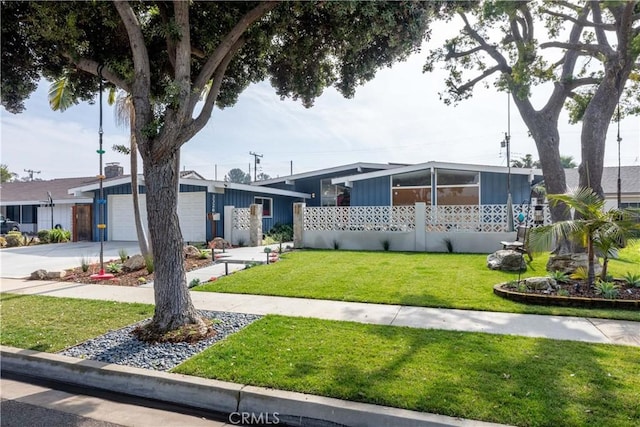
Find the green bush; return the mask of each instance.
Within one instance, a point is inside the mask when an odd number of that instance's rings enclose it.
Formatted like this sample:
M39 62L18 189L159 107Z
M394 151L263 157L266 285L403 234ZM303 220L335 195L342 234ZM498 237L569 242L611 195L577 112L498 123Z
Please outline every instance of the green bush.
M293 241L293 225L277 223L269 230L268 235L272 238L277 242L282 242Z
M152 255L148 255L144 257L145 261L146 271L147 269L148 274L152 274L154 271L154 264L153 257Z
M613 299L617 298L619 292L618 289L620 287L612 282L606 282L602 281L594 284L596 294L600 295L606 299Z
M106 269L109 273L116 274L122 272L122 265L118 263L114 262L112 262L107 265Z
M68 230L54 228L54 229L49 230L49 241L52 243L58 243L69 242L71 239L71 232Z
M41 243L50 243L50 231L45 229L46 230L39 230L37 233L38 239L39 239Z
M23 246L24 244L24 238L21 232L17 231L10 231L5 237L7 247L14 247Z
M123 263L129 258L126 249L122 248L121 247L118 252L121 262Z
M636 287L640 287L640 274L636 274L631 272L627 272L624 276L624 279L628 285Z

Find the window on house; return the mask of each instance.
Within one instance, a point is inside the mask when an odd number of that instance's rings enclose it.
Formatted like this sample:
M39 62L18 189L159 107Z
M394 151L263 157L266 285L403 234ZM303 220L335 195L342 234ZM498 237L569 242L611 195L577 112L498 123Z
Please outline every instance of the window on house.
M413 205L417 202L424 202L429 206L431 203L431 170L420 170L418 171L405 173L392 176L392 203L394 206Z
M436 177L437 186L436 191L437 195L437 205L479 205L480 201L479 193L479 172L470 171L438 170Z
M263 218L271 218L272 216L272 204L273 202L271 198L259 197L255 197L254 199L254 203L262 205L262 212Z
M343 185L335 185L331 183L331 179L323 179L321 182L321 206L350 206L350 189Z

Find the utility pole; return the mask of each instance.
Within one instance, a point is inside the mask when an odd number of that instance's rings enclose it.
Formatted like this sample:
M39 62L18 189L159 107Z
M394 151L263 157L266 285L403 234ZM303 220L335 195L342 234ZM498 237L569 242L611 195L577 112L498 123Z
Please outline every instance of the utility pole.
M40 174L41 172L42 171L37 171L30 169L25 169L23 170L29 174L29 181L33 181L33 177L34 173L36 174Z
M253 152L248 153L253 156L254 156L254 182L257 181L257 165L260 164L260 158L264 157L263 156L262 154L258 154Z

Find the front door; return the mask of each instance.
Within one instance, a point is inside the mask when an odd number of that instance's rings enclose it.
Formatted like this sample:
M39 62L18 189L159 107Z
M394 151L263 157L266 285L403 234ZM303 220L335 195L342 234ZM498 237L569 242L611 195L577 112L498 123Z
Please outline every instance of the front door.
M73 213L75 221L74 224L74 232L73 241L92 241L92 206L87 204L88 205L77 205L73 207Z

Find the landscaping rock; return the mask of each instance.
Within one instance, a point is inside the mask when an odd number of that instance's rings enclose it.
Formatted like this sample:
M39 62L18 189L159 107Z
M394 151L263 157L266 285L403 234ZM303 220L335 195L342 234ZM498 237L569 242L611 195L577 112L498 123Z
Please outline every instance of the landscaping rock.
M487 267L493 270L510 271L526 271L527 266L523 256L521 253L513 250L506 250L502 249L495 252L487 257Z
M568 274L572 274L579 268L588 269L588 257L586 253L570 253L572 254L551 255L546 266L547 271L560 271ZM596 275L600 274L602 270L602 266L596 261L594 265L595 273Z
M66 272L64 271L50 271L46 272L46 278L52 280L64 278L66 276Z
M142 255L138 254L128 258L122 265L122 270L125 272L137 271L146 267L145 259Z
M227 241L220 237L215 237L208 245L210 249L228 249L232 248L232 245Z
M31 273L30 278L32 280L45 280L47 277L47 271L43 269L39 269Z
M200 255L200 250L194 246L190 245L186 245L183 250L185 257L190 258L198 258Z
M525 279L525 285L529 288L535 290L545 290L552 291L557 287L557 283L555 279L548 277L534 277Z

